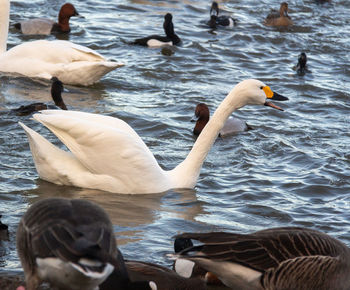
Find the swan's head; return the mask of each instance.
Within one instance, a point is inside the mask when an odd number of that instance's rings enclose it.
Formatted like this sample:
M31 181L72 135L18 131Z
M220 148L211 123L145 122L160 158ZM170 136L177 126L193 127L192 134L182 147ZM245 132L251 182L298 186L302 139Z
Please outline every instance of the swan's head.
M241 82L234 87L230 94L232 100L235 104L235 107L238 108L242 107L246 105L262 105L269 106L276 109L284 111L282 109L269 101L271 100L284 101L289 99L277 93L272 91L270 87L258 80L254 79L249 79Z

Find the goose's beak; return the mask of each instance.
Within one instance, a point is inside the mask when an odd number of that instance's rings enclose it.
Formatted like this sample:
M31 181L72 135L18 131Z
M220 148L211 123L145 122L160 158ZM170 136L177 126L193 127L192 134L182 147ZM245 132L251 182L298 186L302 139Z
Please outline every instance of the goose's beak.
M267 100L268 99L280 101L284 101L288 100L288 98L277 93L272 91L269 86L264 86L263 89L266 95ZM265 101L264 105L267 106L269 106L276 109L283 111L283 109L276 105L271 102Z

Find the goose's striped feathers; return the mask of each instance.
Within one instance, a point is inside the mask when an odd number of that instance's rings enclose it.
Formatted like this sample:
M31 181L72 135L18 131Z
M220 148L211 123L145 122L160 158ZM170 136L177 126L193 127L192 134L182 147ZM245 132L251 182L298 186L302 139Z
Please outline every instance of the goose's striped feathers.
M321 232L302 228L289 227L264 230L245 235L221 232L215 233L184 233L176 237L200 241L201 245L190 247L181 252L181 258L188 258L217 275L226 285L233 287L237 281L225 274L218 272L215 268L220 268L218 264L232 265L230 276L244 276L235 272L238 268L244 272L255 271L254 275L250 274L249 279L258 273L262 274L251 285L252 289L259 284L265 289L290 289L292 284L294 289L327 289L333 284L339 287L335 289L348 289L350 285L350 250L341 242Z

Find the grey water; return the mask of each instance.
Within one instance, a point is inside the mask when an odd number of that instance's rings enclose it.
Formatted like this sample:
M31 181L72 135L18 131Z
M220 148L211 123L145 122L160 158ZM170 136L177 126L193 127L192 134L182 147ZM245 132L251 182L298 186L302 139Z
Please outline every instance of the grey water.
M212 30L204 24L209 18L210 1L194 0L157 1L153 0L83 1L71 0L83 18L71 19L71 34L64 39L90 47L110 59L125 62L125 66L108 74L97 84L87 87L67 86L63 97L69 109L109 115L123 119L132 126L145 142L163 168L171 169L184 159L195 141L192 131L194 125L190 121L197 103L206 102L212 113L234 85L246 78L260 79L277 92L290 98L288 102L278 103L285 111L278 111L268 107L249 106L236 111L233 115L244 120L254 129L228 137L217 139L203 166L199 180L194 190L174 190L154 195L126 195L55 185L39 179L32 160L27 139L17 121L23 122L59 146L59 141L47 130L27 116L22 118L13 114L9 110L36 101L50 101L50 84L45 81L0 75L0 212L3 216L2 221L10 226L10 240L0 242L4 249L0 258L0 272L21 270L15 244L15 232L19 220L29 206L37 200L55 196L88 199L96 202L106 209L114 224L118 245L126 258L153 262L168 266L172 263L165 255L172 252L172 235L186 231L228 231L244 233L279 226L305 226L323 231L350 245L350 94L350 6L347 0L335 0L330 4L318 5L312 0L292 0L288 2L294 26L285 28L266 27L262 23L271 8L279 9L279 1L236 0L219 2L224 14L232 14L238 21L237 27ZM172 12L175 31L183 41L181 46L172 48L163 54L161 48L151 49L128 44L133 39L152 34L162 34L163 14ZM59 8L65 1L42 0L20 1L11 1L10 23L34 17L56 18ZM33 39L55 39L55 37L23 36L10 27L8 48ZM310 73L300 77L293 69L302 50L307 53Z

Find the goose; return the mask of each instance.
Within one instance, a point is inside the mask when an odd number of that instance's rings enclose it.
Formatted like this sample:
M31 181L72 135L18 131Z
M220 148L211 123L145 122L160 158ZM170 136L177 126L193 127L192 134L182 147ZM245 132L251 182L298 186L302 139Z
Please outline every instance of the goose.
M152 35L144 38L136 39L133 43L133 44L151 47L159 47L167 45L171 45L170 46L179 44L181 41L179 37L175 34L172 19L172 14L168 13L164 16L164 20L163 27L166 36Z
M210 19L208 23L209 27L214 28L215 28L219 25L220 26L225 26L232 27L236 25L237 24L237 20L229 16L224 16L226 15L219 16L219 8L218 3L214 1L211 6L210 13Z
M14 27L21 31L23 34L30 35L48 35L52 33L69 33L70 31L69 21L71 16L80 16L73 5L70 3L65 3L61 8L59 12L58 19L58 23L50 19L40 18L22 21L14 25Z
M205 290L207 285L201 279L197 278L185 278L179 275L174 271L162 266L152 263L145 262L141 261L136 261L124 260L127 271L131 281L134 283L145 281L151 281L156 284L157 290ZM115 287L117 281L120 279L118 274L115 270L99 287L100 290L111 290L120 289Z
M195 109L195 116L191 120L196 121L195 128L194 126L193 133L194 135L199 136L206 124L208 123L210 115L209 109L207 105L203 103L198 103ZM230 116L226 121L224 127L220 130L219 135L220 137L224 137L236 133L244 131L246 131L251 128L246 124L246 122L240 119Z
M250 234L239 234L223 232L199 233L187 233L181 234L175 237L198 241L200 245L192 246L180 252L181 259L188 259L216 275L225 285L234 289L291 289L295 290L310 289L324 290L334 289L341 290L350 289L350 250L346 245L324 233L311 229L295 227L279 227L260 231Z
M151 281L145 281L131 282L127 273L122 255L117 248L112 224L106 212L99 206L89 201L80 199L48 198L36 202L28 209L21 219L17 231L16 239L18 255L24 270L27 290L35 290L44 281L49 283L52 288L56 287L60 289L80 289L89 290L96 289L114 270L117 278L115 283L122 289L146 289L153 290L157 289L155 283Z
M67 152L56 147L39 134L20 122L28 138L34 162L40 178L53 183L101 190L118 193L157 193L176 188L194 188L198 179L202 165L208 153L224 124L233 111L246 105L264 105L283 110L266 99L287 100L288 98L275 93L261 81L250 79L243 81L235 86L223 101L203 130L186 159L173 169L168 171L162 169L151 152L136 132L126 123L118 118L83 112L56 110L45 110L33 115L34 119L41 123L54 133L67 147L73 154Z
M55 105L63 110L67 110L67 108L62 98L61 94L64 90L63 83L55 77L54 77L50 80L52 81L51 92L52 99L54 100ZM45 110L51 108L49 109L54 109L55 107L50 105L44 104L46 103L35 103L28 105L23 105L16 109L11 110L17 114L15 115L21 116L28 115L36 111Z
M301 53L298 58L298 62L296 66L296 70L298 75L301 76L305 75L306 72L310 72L307 67L307 57L305 52L301 52Z
M268 26L286 26L293 25L293 21L291 19L288 14L288 3L284 2L283 1L280 5L280 9L278 13L274 11L267 16L265 20L264 24Z
M65 84L88 86L96 82L104 75L110 71L119 67L124 65L113 61L107 61L103 56L91 49L65 40L53 40L55 41L39 40L33 41L20 44L6 51L6 46L8 33L10 4L10 0L0 0L0 72L8 74L17 74L31 78L43 78L49 80L55 76Z

